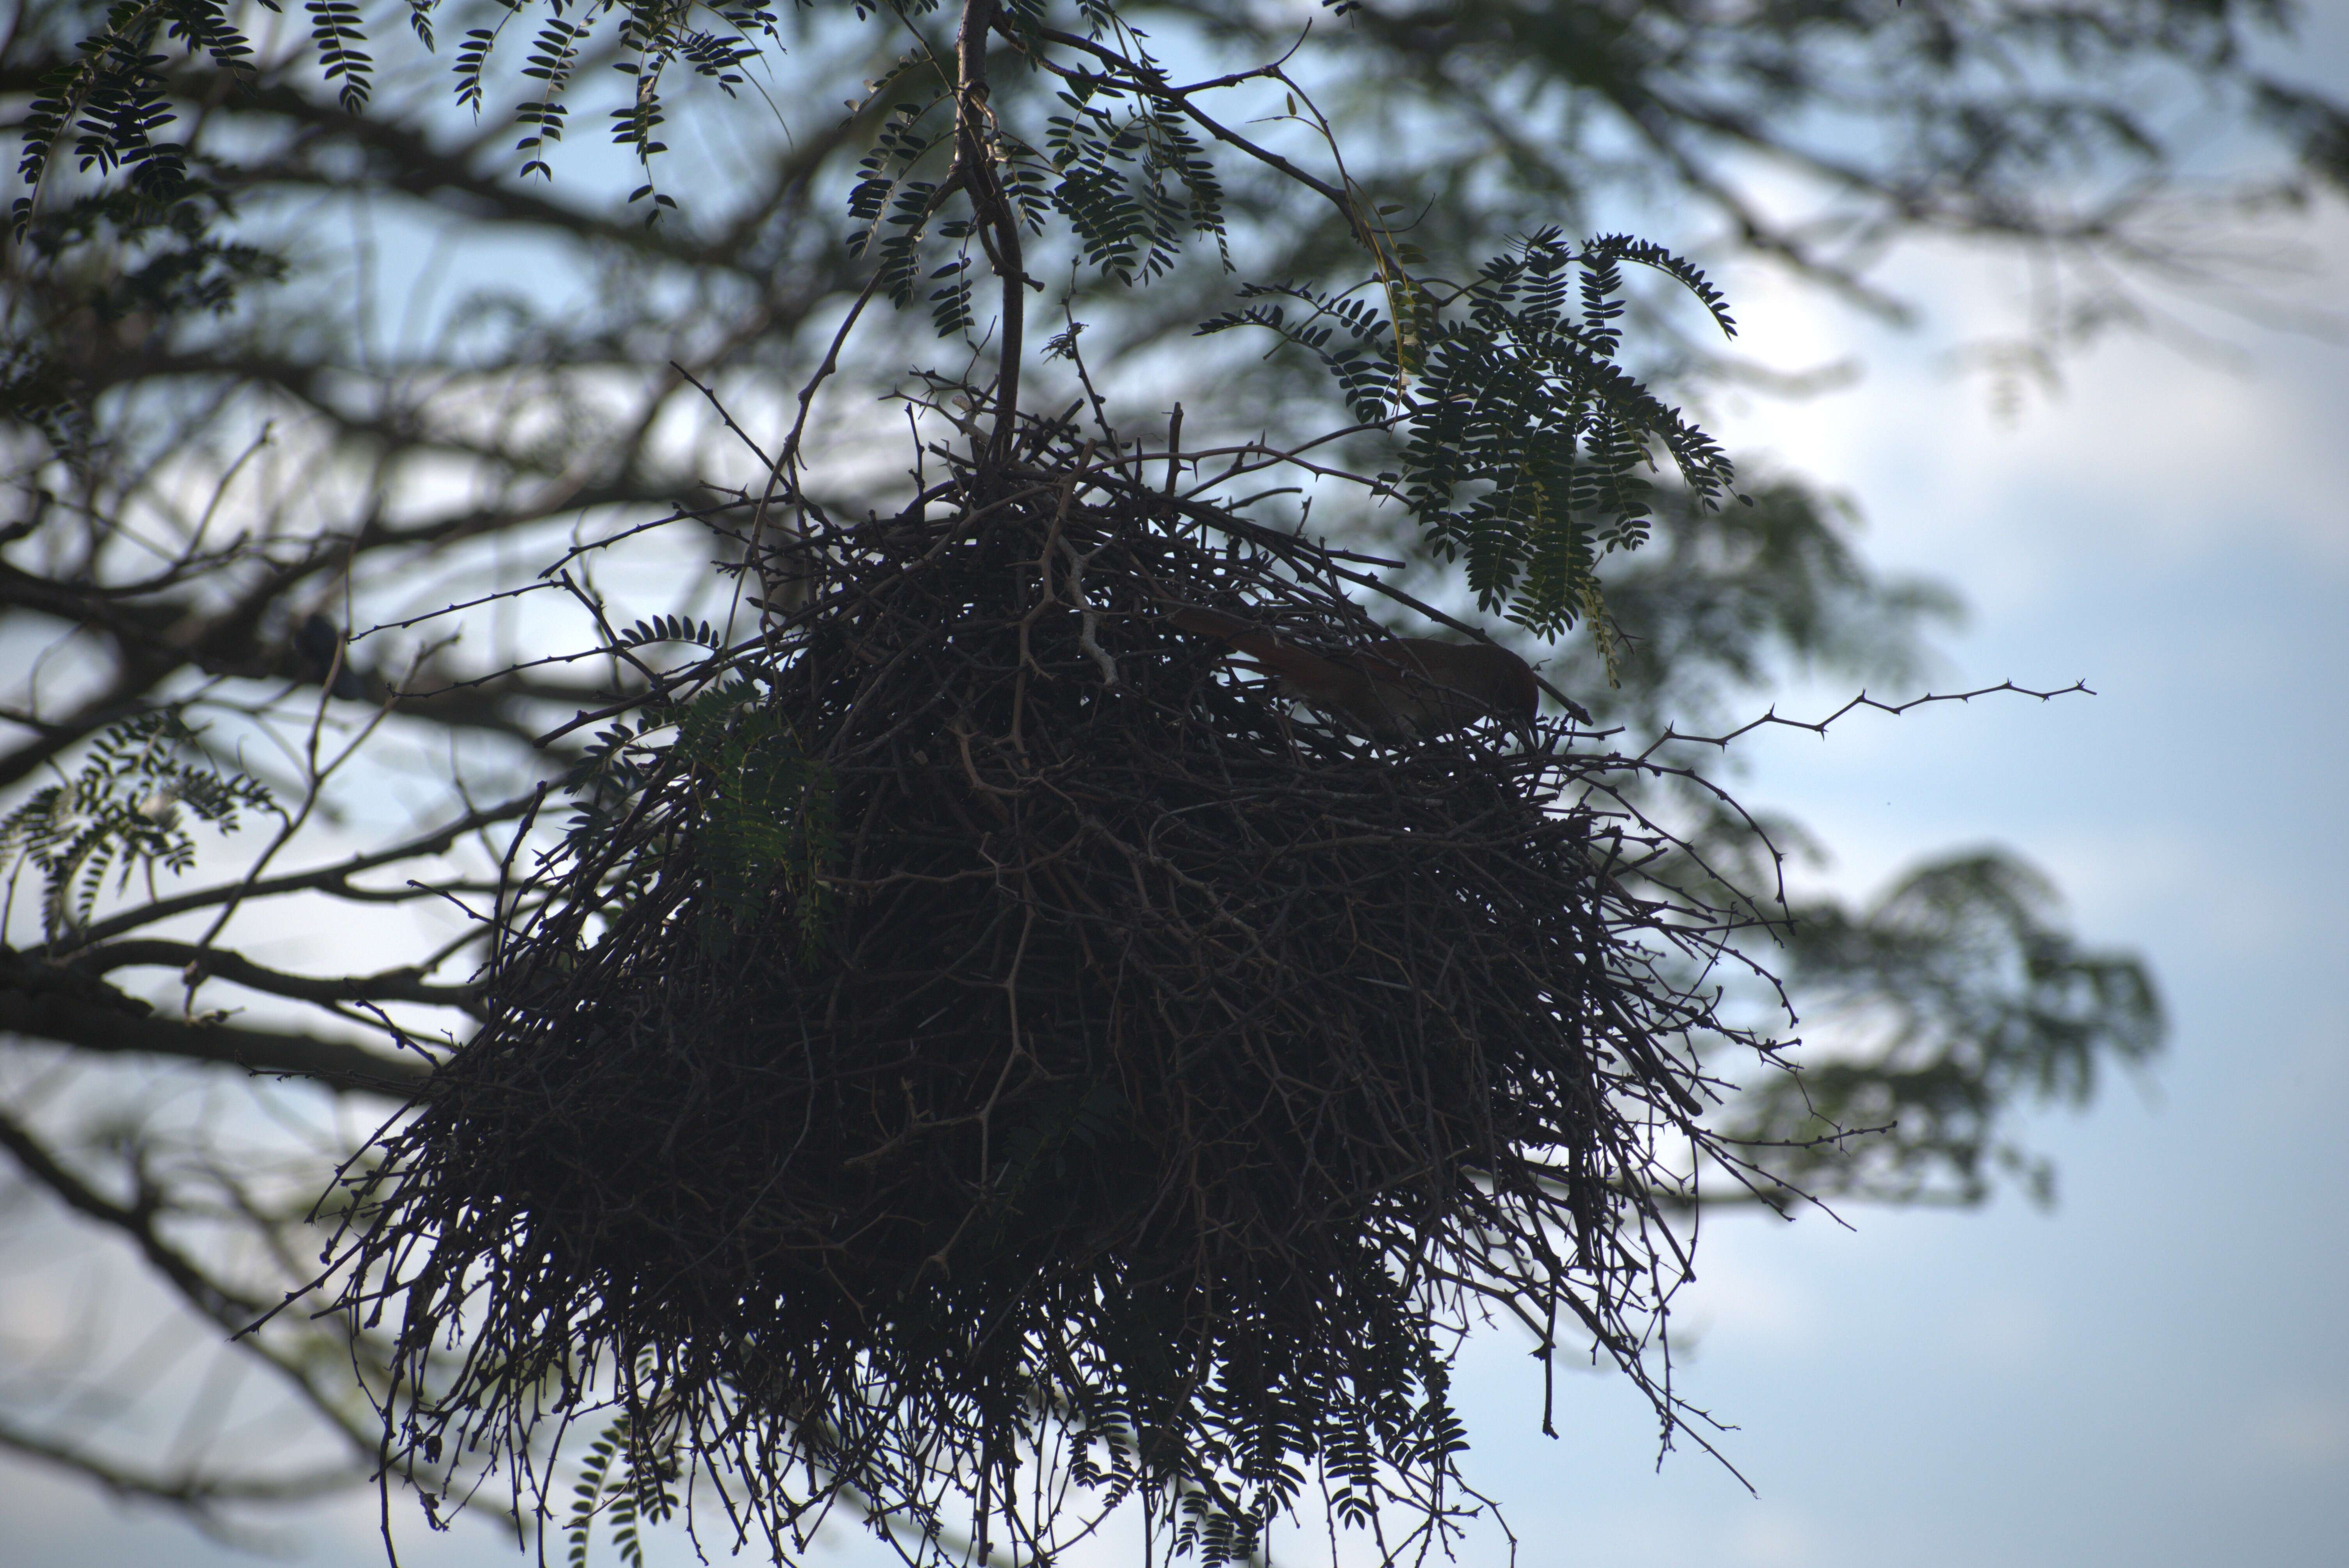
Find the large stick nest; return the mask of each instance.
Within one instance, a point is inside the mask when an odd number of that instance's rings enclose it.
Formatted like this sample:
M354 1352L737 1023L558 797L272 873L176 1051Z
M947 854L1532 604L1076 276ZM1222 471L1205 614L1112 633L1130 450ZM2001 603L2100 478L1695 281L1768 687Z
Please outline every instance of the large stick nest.
M1138 472L1042 430L1005 467L956 469L896 516L843 529L804 500L753 552L766 597L764 637L676 675L615 638L668 693L606 738L566 845L509 888L486 1026L448 1062L364 1181L349 1305L394 1300L408 1389L388 1406L393 1447L421 1474L497 1455L546 1495L531 1439L598 1408L618 1411L647 1499L677 1467L704 1467L740 1527L785 1553L842 1494L918 1549L951 1526L1039 1553L1071 1532L1071 1482L1102 1507L1133 1491L1210 1561L1248 1550L1312 1475L1341 1521L1400 1501L1415 1530L1439 1537L1457 1512L1460 1429L1444 1398L1448 1336L1495 1305L1553 1344L1596 1345L1672 1410L1649 1353L1653 1311L1682 1270L1655 1201L1703 1140L1696 1046L1725 1031L1691 985L1724 918L1659 891L1652 867L1677 848L1617 800L1625 762L1569 747L1562 726L1377 747L1319 722L1163 618L1169 600L1226 607L1335 653L1374 634L1318 547L1145 488Z

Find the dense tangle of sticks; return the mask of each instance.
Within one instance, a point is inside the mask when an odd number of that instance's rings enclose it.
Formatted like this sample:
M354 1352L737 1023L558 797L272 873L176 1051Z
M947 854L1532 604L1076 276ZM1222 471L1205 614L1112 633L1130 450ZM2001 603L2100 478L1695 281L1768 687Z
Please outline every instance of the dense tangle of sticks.
M499 1462L546 1496L539 1434L602 1419L646 1509L683 1472L704 1475L740 1531L789 1556L843 1497L918 1560L963 1530L1036 1561L1129 1495L1149 1511L1159 1549L1217 1561L1257 1550L1268 1521L1315 1495L1338 1522L1374 1528L1390 1556L1442 1543L1475 1501L1456 1472L1464 1439L1444 1396L1448 1349L1472 1316L1508 1314L1549 1351L1609 1357L1678 1420L1654 1326L1686 1263L1659 1203L1708 1151L1699 1049L1750 1040L1715 1016L1709 971L1736 920L1670 886L1688 851L1621 799L1630 769L1560 721L1385 748L1319 722L1163 619L1169 600L1224 606L1335 651L1374 632L1319 545L1157 488L1114 439L1039 421L1001 465L957 466L895 516L843 526L796 493L761 511L743 578L765 620L754 645L709 642L681 671L656 670L641 636L609 644L657 682L657 697L602 740L564 847L512 871L481 1031L449 1061L355 1186L344 1305L395 1315L405 1388L386 1406L390 1450L443 1488Z

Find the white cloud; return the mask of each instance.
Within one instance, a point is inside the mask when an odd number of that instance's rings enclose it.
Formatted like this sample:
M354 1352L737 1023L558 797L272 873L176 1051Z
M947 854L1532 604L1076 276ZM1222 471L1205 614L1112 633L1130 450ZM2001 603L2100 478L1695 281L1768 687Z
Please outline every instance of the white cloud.
M2330 461L2349 396L2349 352L2322 338L2272 331L2204 308L2191 313L2213 347L2199 354L2141 336L2116 338L2068 362L2062 385L2007 418L1981 381L1951 372L1939 335L1894 333L1758 271L1733 282L1747 348L1780 368L1809 367L1855 355L1870 367L1857 385L1805 401L1762 399L1725 407L1714 421L1731 446L1847 490L1860 502L1879 559L1946 573L1991 611L2096 593L2114 578L2156 573L2252 548L2282 552L2329 575L2349 572L2349 521ZM1915 256L1889 274L1894 292L1934 302L1936 318L1961 323L2013 316L2007 285L1986 265L1964 256ZM2303 239L2319 261L2304 292L2335 294L2349 263L2349 213L2333 212Z

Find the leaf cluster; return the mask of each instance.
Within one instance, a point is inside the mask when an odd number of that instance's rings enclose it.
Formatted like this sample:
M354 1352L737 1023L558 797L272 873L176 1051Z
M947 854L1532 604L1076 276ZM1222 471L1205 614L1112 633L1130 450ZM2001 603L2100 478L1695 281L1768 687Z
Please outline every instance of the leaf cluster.
M2022 1101L2085 1105L2107 1067L2140 1068L2158 1051L2167 1030L2162 1003L2141 960L2086 946L2056 921L2056 892L2044 876L2003 853L1979 851L1940 859L1910 872L1861 912L1816 902L1794 910L1787 938L1790 980L1817 997L1814 1021L1846 1037L1843 1052L1809 1065L1798 1078L1768 1085L1742 1107L1736 1136L1779 1140L1794 1147L1779 1164L1792 1180L1827 1190L1859 1189L1916 1201L1974 1203L1987 1195L1994 1171L2015 1176L2043 1202L2052 1195L2053 1170L1998 1130L2002 1110ZM1828 1129L1892 1125L1901 1131L1831 1156L1814 1140Z
M1175 108L1162 98L1134 102L1128 91L1093 73L1080 72L1056 95L1065 112L1049 116L1044 155L1054 181L1050 188L1054 209L1069 220L1084 260L1121 284L1158 278L1172 270L1186 232L1213 239L1226 272L1231 266L1223 190L1213 162ZM1033 154L1022 147L1014 160L1033 169ZM1179 199L1170 187L1170 180L1184 189Z
M1423 279L1390 285L1391 317L1353 290L1340 295L1299 284L1244 287L1244 294L1286 298L1309 307L1294 320L1281 303L1247 306L1204 324L1203 335L1254 325L1317 354L1362 425L1402 428L1402 469L1381 476L1421 523L1424 543L1441 560L1460 562L1479 603L1544 636L1556 636L1598 609L1599 557L1646 542L1658 448L1671 460L1685 500L1706 510L1733 491L1733 466L1717 444L1620 365L1623 261L1661 270L1701 300L1724 335L1735 330L1719 294L1695 267L1658 246L1623 235L1600 236L1576 249L1547 228L1489 261L1475 281L1454 289Z
M657 136L669 113L663 85L675 70L709 83L730 98L746 83L745 71L769 44L781 48L781 13L757 1L626 0L622 4L573 5L572 0L543 0L543 16L528 41L518 75L537 86L511 110L512 123L523 131L513 150L523 156L516 172L552 180L551 146L563 139L576 70L602 26L610 21L620 57L610 66L632 83L627 104L608 113L613 142L632 150L644 178L626 200L647 204L644 222L649 226L678 206L675 198L657 189L652 160L668 149ZM508 26L533 7L516 0L493 26L467 29L453 57L453 98L478 117L486 104L485 77ZM429 18L439 0L412 0L411 21L428 50L434 45Z
M39 873L41 922L50 941L89 923L110 873L119 892L142 873L151 886L157 866L177 875L193 867L196 844L186 825L190 818L233 834L245 811L276 812L275 800L265 786L241 772L222 774L202 757L197 736L171 710L156 710L124 720L95 738L73 779L37 789L0 822L0 859L7 860L8 900L12 904L18 879L27 867Z
M681 1501L675 1489L681 1472L674 1455L663 1443L639 1434L630 1417L625 1413L615 1418L594 1440L583 1459L564 1528L567 1568L586 1568L597 1517L605 1520L609 1538L620 1561L630 1568L643 1568L646 1561L640 1526L660 1524L675 1515Z
M154 207L168 208L182 199L189 184L186 147L159 135L179 117L171 102L171 54L160 46L176 43L186 53L203 57L235 83L251 80L253 45L229 20L227 0L115 0L101 28L78 40L78 57L48 71L34 95L19 129L19 177L30 190L12 203L12 227L20 239L27 230L60 143L68 138L78 169L102 176L123 170L131 189ZM346 59L338 68L364 81L364 64Z
M1228 271L1229 236L1222 185L1214 163L1173 102L1142 94L1101 73L1071 69L1056 95L1061 112L1048 113L1041 149L991 121L988 151L1001 196L1028 233L1045 235L1056 217L1066 222L1084 265L1116 286L1131 286L1169 275L1188 236L1210 238ZM923 97L895 102L861 163L848 202L851 254L875 258L878 289L901 309L914 303L926 278L933 325L942 338L971 335L977 212L939 221L948 199L968 190L968 176L938 169L958 135L953 92L941 84ZM874 88L875 95L939 76L938 66L924 55L906 56ZM1156 65L1137 49L1136 72L1154 80Z
M771 900L781 899L798 930L803 956L812 957L821 944L827 896L821 874L838 849L829 769L802 748L785 717L746 686L729 686L703 694L686 705L678 716L677 758L698 779L699 797L685 813L699 828L693 843L710 900L702 912L702 942L722 955L734 930L753 926L768 914Z

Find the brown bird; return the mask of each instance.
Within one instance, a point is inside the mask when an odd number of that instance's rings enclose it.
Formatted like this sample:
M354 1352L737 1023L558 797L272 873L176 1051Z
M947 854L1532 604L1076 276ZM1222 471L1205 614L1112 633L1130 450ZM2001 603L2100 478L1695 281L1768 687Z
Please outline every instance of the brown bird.
M1519 725L1531 722L1537 709L1541 692L1529 665L1509 650L1489 643L1454 644L1431 639L1393 637L1337 655L1324 655L1283 641L1252 623L1217 610L1176 604L1167 618L1185 630L1220 639L1278 676L1286 693L1342 720L1359 733L1379 739L1406 739L1443 733L1491 715Z

